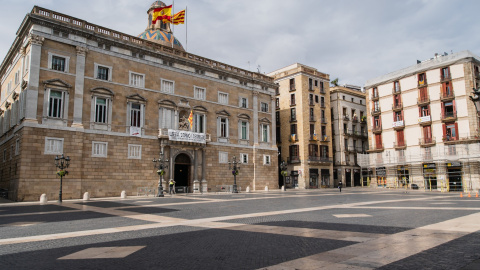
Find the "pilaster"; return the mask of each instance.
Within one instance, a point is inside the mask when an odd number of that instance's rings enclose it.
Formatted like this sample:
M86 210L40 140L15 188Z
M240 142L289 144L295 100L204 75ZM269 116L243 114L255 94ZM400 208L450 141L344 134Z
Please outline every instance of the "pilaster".
M76 48L77 52L76 65L75 91L74 96L74 107L73 122L72 126L75 127L83 128L82 117L83 102L84 88L85 70L86 54L88 51L87 47L77 46Z
M26 90L27 91L26 96L25 121L31 122L38 123L37 116L38 99L39 81L40 66L41 54L41 48L44 41L44 37L38 35L30 34L28 38L29 45L31 46L30 51L30 69L28 75L28 84Z

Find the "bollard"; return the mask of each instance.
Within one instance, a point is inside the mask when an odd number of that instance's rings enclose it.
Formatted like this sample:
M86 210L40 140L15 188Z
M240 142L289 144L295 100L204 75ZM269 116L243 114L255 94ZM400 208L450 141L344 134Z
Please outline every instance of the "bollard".
M127 198L126 193L126 191L122 191L121 193L121 197L122 199L126 199Z
M41 195L40 198L40 204L46 204L48 201L47 196L45 193Z
M268 186L265 186L265 191L269 191L269 190Z
M85 192L83 197L83 201L89 201L90 199L90 197L89 192Z
M284 192L285 190L285 186L282 186L281 190Z
M250 191L250 187L248 185L246 188L246 193L249 193Z

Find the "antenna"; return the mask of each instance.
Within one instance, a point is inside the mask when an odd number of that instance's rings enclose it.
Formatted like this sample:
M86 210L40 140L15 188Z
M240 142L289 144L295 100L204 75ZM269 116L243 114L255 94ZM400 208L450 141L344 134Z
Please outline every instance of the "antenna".
M257 67L258 73L261 73L260 69L261 67L259 64Z

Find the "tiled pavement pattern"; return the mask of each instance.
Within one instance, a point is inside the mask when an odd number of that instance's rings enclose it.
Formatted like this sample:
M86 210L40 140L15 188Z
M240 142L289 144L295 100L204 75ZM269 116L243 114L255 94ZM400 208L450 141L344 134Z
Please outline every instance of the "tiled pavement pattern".
M480 198L460 198L457 193L446 194L417 192L404 193L393 191L349 188L340 193L334 190L321 190L251 193L189 196L177 195L163 198L143 197L95 199L91 201L64 201L62 205L52 202L47 205L20 203L0 204L0 269L374 269L480 269Z

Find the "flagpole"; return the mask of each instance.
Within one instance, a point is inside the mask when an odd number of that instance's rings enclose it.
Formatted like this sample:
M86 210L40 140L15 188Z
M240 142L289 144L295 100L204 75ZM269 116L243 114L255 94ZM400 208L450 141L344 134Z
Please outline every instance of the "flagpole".
M185 18L186 34L186 46L185 50L188 51L188 14L187 10L188 6L186 6L185 13Z
M171 21L172 31L171 29L172 33L171 32L172 39L172 49L174 46L174 30L173 17L175 13L174 12L174 1L172 0L172 7L171 16L170 23Z

